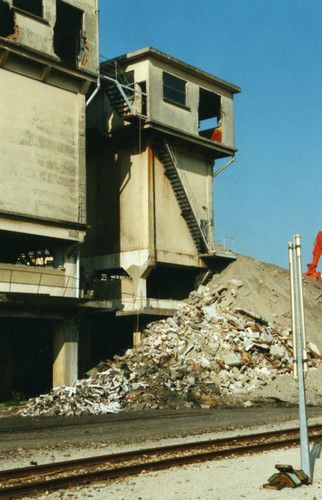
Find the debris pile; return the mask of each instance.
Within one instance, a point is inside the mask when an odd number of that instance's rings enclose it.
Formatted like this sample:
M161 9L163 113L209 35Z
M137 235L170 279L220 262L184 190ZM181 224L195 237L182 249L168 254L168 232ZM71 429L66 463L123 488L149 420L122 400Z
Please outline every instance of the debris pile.
M280 329L256 314L241 307L231 308L222 306L222 298L227 290L227 286L215 288L202 286L196 292L192 292L173 317L151 323L145 331L142 343L139 347L127 350L123 356L115 356L113 360L100 363L92 372L89 378L77 381L73 387L57 387L48 394L31 399L21 411L22 415L64 415L101 414L120 411L165 408L178 408L198 406L206 408L222 406L248 405L249 394L279 377L292 371L292 337L290 329ZM315 344L308 343L309 370L315 369L321 356ZM235 288L242 286L242 282L232 279L230 285Z

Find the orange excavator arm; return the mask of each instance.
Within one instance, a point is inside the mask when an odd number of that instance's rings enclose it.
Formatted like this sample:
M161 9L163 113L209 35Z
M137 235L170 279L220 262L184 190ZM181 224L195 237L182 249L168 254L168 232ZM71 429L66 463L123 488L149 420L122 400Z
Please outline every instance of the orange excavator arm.
M321 255L322 255L322 231L319 231L316 238L314 245L313 252L313 258L311 263L307 265L308 269L305 275L311 278L321 280L321 273L317 271L317 269Z

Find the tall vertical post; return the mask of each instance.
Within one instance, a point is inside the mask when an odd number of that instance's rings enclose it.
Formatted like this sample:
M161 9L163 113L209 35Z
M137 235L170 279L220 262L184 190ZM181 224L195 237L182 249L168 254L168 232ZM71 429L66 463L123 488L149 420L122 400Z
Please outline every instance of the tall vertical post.
M295 307L295 297L294 270L294 266L293 243L289 241L288 248L289 261L290 281L290 288L291 304L292 326L293 355L293 375L295 380L299 379L298 378L297 361L297 332L296 328Z
M305 324L303 332L304 316L304 309L302 287L301 256L301 244L300 235L295 235L293 243L289 243L290 268L291 274L290 279L292 280L291 289L291 302L294 301L294 307L292 307L292 325L296 332L296 345L293 346L294 354L294 358L297 357L297 372L298 388L299 410L300 436L301 466L304 473L312 480L310 459L309 442L308 437L306 404L304 374L304 364L306 359L303 355L304 348L303 347L305 341ZM292 295L292 287L293 289L293 298Z

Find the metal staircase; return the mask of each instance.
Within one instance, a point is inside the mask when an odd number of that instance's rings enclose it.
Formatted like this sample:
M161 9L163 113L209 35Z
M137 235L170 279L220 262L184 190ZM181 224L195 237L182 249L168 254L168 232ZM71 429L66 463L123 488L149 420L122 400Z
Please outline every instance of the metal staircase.
M160 142L156 142L154 146L157 154L165 169L165 173L171 184L181 210L181 213L186 222L196 247L201 254L209 252L209 246L207 236L202 227L202 220L199 216L197 207L191 192L189 192L188 183L183 177L183 173L178 169L176 156L173 149L164 138Z
M136 89L134 84L131 84L127 79L125 74L117 62L105 62L101 67L101 82L102 88L115 110L121 119L126 121L130 121L139 116L143 116L141 112L142 104L143 100L146 99L146 94Z

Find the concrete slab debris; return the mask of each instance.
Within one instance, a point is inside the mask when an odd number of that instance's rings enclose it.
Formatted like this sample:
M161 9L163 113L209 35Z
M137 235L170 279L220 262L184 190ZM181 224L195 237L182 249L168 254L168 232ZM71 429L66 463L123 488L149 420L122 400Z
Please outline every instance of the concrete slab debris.
M282 330L267 321L260 321L252 315L221 306L218 301L221 295L214 294L211 288L203 286L200 290L192 293L173 317L151 323L146 327L141 345L127 350L123 356L117 356L98 365L89 378L77 381L73 387L59 387L46 394L30 400L22 410L22 415L66 415L101 414L126 410L196 407L248 406L257 390L292 371L292 354L290 330ZM312 343L309 352L309 371L313 370L321 358L316 347Z

